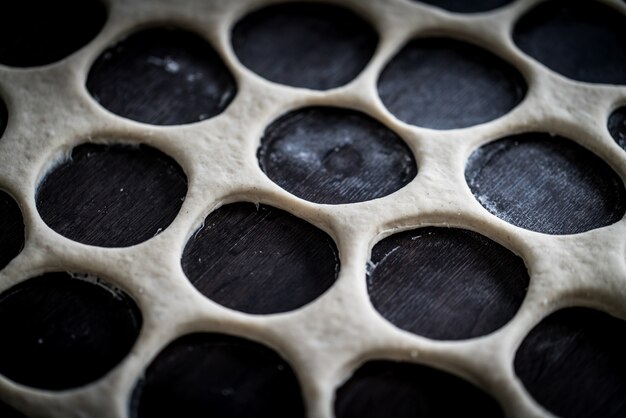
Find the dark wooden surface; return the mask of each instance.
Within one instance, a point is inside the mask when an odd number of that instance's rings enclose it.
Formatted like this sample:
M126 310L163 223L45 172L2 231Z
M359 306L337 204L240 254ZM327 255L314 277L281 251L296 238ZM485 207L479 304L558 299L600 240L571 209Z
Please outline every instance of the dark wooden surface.
M523 100L526 90L526 82L515 68L491 53L479 47L463 42L445 38L425 38L410 41L391 59L382 72L378 81L378 90L383 103L398 119L414 125L438 129L462 128L493 120L507 113Z
M373 249L367 279L368 289L373 305L385 318L399 327L428 338L448 340L465 339L485 335L503 326L515 315L525 296L529 279L523 260L502 246L474 232L450 228L436 228L428 227L395 234L379 242Z
M572 417L626 417L626 328L626 323L599 311L582 308L571 308L559 311L545 319L531 331L518 350L515 361L516 372L532 396L548 409L559 416Z
M518 22L513 31L513 40L525 52L553 70L573 79L589 82L600 83L626 84L626 17L613 9L598 2L585 0L557 0L540 4Z
M351 110L327 107L310 107L291 112L270 124L263 135L257 155L261 169L275 182L288 191L304 199L315 202L333 204L358 202L378 198L394 192L406 185L416 176L417 169L413 153L398 135L377 121L362 113Z
M572 141L545 133L529 133L505 138L488 144L477 150L470 158L466 167L466 178L473 193L487 210L512 224L528 229L551 234L569 234L583 232L617 222L622 218L626 210L626 192L622 179L600 158Z
M370 361L359 368L350 379L338 389L335 401L334 409L337 418L381 418L385 417L402 418L414 418L419 417L438 418L461 417L466 416L488 418L505 416L495 400L466 381L439 370L416 364L386 361Z
M278 417L299 418L305 416L304 405L298 381L290 366L272 350L251 341L221 334L191 334L176 340L163 350L148 368L143 379L134 392L132 417L139 418L157 417L214 418L274 418Z
M514 0L421 0L421 3L425 3L439 7L453 12L464 13L471 13L489 11L508 4ZM417 2L417 0L413 0Z
M339 261L336 245L329 235L312 225L284 211L265 205L256 206L252 203L237 203L224 206L211 213L205 220L203 227L192 236L185 249L182 258L182 265L186 275L198 290L214 301L233 309L256 314L278 313L296 309L314 300L328 289L335 282L339 269Z
M24 244L24 224L21 212L15 200L8 194L0 190L0 269L4 268L13 258L19 254Z
M134 302L124 293L101 282L81 280L66 273L48 273L15 285L0 296L0 374L20 384L43 389L60 390L81 386L96 380L106 374L128 354L138 335L142 324L142 316Z
M376 246L372 260L377 266L368 278L373 301L385 294L386 302L377 306L398 324L417 324L414 332L431 333L434 338L464 338L493 330L509 319L525 290L525 271L510 252L486 240L452 230L409 242L402 234L391 237ZM230 206L209 216L206 224L226 225L232 236L215 235L215 229L205 228L187 247L181 262L198 287L216 288L212 275L227 283L230 276L245 277L246 285L220 289L212 297L224 305L267 312L294 308L320 295L335 279L318 280L337 266L335 249L320 230L278 211L245 205L247 217ZM90 158L78 148L76 157L47 178L37 200L40 213L61 233L83 243L116 246L142 241L166 227L179 209L186 181L172 160L144 147L96 147ZM157 124L189 123L220 112L237 90L211 47L194 37L166 27L133 37L104 53L90 72L88 88L104 106L124 117ZM245 65L263 76L285 84L324 89L344 84L356 76L371 57L378 38L369 25L350 14L310 6L274 6L242 22L233 35L236 53ZM449 41L437 41L432 55L416 62L397 56L394 72L388 67L378 85L404 86L417 75L429 81L412 84L402 106L392 111L412 123L441 128L472 125L504 114L522 98L526 87L516 71L488 53ZM499 159L468 167L467 179L484 175L489 193L506 197L511 195L511 173L533 190L518 190L526 203L514 216L511 202L502 204L498 212L522 221L525 213L534 216L529 228L560 231L573 207L560 208L545 217L535 201L583 201L582 222L588 229L613 222L623 214L622 189L608 196L614 176L585 151L572 151L571 142L547 138L508 148L515 156L506 165ZM210 342L183 343L165 351L149 369L147 385L152 385L159 400L139 388L135 403L141 415L161 406L157 401L166 399L183 408L187 399L205 399L223 411L242 411L240 416L255 416L256 408L277 407L284 381L277 381L269 365L281 362L251 342L239 342L241 350L207 348L223 337L209 337ZM577 338L578 330L547 327L526 341L516 360L516 369L539 402L551 402L553 388L559 388L560 404L574 404L608 386L607 393L623 392L624 368L613 368L608 378L602 353L613 353L612 338L589 336L595 346L590 350ZM615 25L616 17L606 18L592 3L558 7L591 8L590 12L566 14L567 18L546 19L543 12L521 22L514 37L523 50L526 42L536 50L547 51L546 63L577 79L582 74L604 82L618 79L625 71L623 27ZM435 415L486 398L451 376L414 365L384 362L361 370L341 391L336 406L339 416L389 416L389 408L397 408L398 415L428 411ZM71 339L72 330L80 330L87 323L111 320L102 314L117 303L108 298L103 311L84 305L97 285L29 287L17 309L9 292L0 297L0 310L19 309L0 317L1 347L10 332L48 332L58 344L38 348L38 360L46 371L64 363L49 364L62 346L83 352L72 357L80 359L95 350L129 343L106 327L91 327L91 336L78 343ZM0 18L12 32L3 38L16 41L0 46L0 62L32 65L67 55L81 36L86 43L102 25L97 19L88 23L99 7L76 20L76 1L66 0L54 4L71 22L60 26L59 33L72 33L72 40L41 35L49 16L36 13L21 21L6 7ZM297 139L323 142L340 158L330 166L365 182L333 190L322 182L303 191L301 179L281 180L280 185L295 194L315 201L317 196L330 196L338 202L374 198L376 186L402 183L395 170L363 171L352 152L335 151L336 138L330 129L314 137L309 133ZM0 215L0 254L21 246L24 232L21 217L11 208L11 216ZM297 255L301 269L290 287L283 276L272 277L271 259L261 255L268 247L272 252ZM71 381L50 378L46 385L77 385L93 379L116 363L105 357L69 374ZM30 365L34 340L29 338L24 350L13 350L13 369L28 376ZM393 286L371 291L387 270L387 281L397 289L438 288L424 304L425 295L393 291ZM555 164L569 180L553 183L564 187L535 187L538 178L547 178ZM618 142L623 141L623 109L610 118L609 128ZM225 385L233 373L257 386L231 391ZM344 125L340 110L330 113L347 132L357 132L369 124L355 121ZM207 263L221 239L228 239L229 249L219 263ZM550 379L525 380L525 370L545 370ZM606 335L624 334L621 321L617 327L593 324ZM285 162L279 170L298 170L297 161L280 150ZM473 313L451 325L462 307L462 300ZM583 386L568 373L585 365ZM416 282L414 259L431 255L418 269L422 280ZM428 332L429 324L417 320L424 315L443 329ZM265 236L249 239L241 230L265 231ZM372 146L358 152L363 161L373 157ZM416 113L425 98L433 98L435 105ZM160 386L171 381L178 371L184 384ZM337 15L352 22L343 29L337 26ZM583 408L568 412L568 416L587 416ZM132 324L127 304L122 326ZM381 412L376 399L392 399ZM306 253L301 242L311 242L313 253ZM530 161L536 155L548 164L534 165ZM295 290L302 292L298 304L291 301ZM217 363L220 374L205 373ZM43 45L41 49L28 46L33 39ZM493 7L486 2L470 3L476 7ZM62 324L70 335L48 324ZM232 355L232 362L221 362L222 355ZM301 401L296 393L289 398L295 404ZM394 154L407 162L404 150ZM209 406L199 401L196 412ZM52 321L56 311L64 320ZM434 41L418 41L419 48ZM475 332L470 326L473 321L480 326ZM67 195L66 205L56 198ZM556 356L559 367L549 366ZM545 341L554 341L546 352ZM613 201L619 211L609 210ZM297 391L292 380L288 390ZM249 302L260 296L259 305ZM311 259L319 265L309 269ZM40 2L22 2L30 7ZM318 58L323 68L313 65Z
M273 5L249 14L236 24L232 33L232 43L234 50L242 64L266 79L279 83L297 87L324 90L341 86L349 82L358 75L371 59L378 43L378 36L370 24L354 13L341 7L328 4L299 3L295 5L291 4Z

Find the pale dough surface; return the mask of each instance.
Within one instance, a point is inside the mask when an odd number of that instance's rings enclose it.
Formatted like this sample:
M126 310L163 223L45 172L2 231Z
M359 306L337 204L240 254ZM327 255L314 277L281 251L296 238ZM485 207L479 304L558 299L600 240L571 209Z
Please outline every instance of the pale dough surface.
M524 336L546 315L564 306L591 306L626 320L626 221L571 236L549 236L515 227L490 214L472 195L464 178L464 164L471 152L484 143L515 133L545 131L573 139L606 160L621 177L626 179L626 154L607 133L606 120L612 110L626 103L626 87L587 84L568 80L523 54L511 41L512 24L539 0L523 0L485 14L457 15L406 0L336 0L367 18L381 35L378 50L364 72L346 86L325 92L291 88L266 81L240 65L230 45L229 34L233 24L245 13L271 2L255 0L108 0L109 19L101 33L84 48L56 64L24 70L0 66L0 90L12 118L0 143L0 187L15 197L24 214L27 240L23 252L0 273L0 291L47 271L67 271L94 274L127 291L141 307L145 324L133 351L103 379L84 387L56 393L23 387L0 376L0 394L34 417L127 417L130 391L146 366L174 338L193 331L219 331L249 337L273 347L290 362L300 380L310 418L332 417L333 392L363 362L374 358L408 360L442 368L466 378L496 397L509 417L551 416L527 394L513 370L514 353ZM366 291L365 268L373 244L393 232L425 225L455 226L474 230L504 245L524 259L532 279L527 296L517 315L504 328L483 337L457 342L435 342L401 330L384 320L372 307ZM286 210L320 227L334 237L340 252L341 270L336 284L319 299L291 313L261 316L248 315L224 308L201 295L186 278L179 263L186 241L208 213L223 204L240 200L266 203ZM107 249L82 245L57 234L42 221L35 207L35 188L50 167L75 146L88 141L150 144L177 159L189 178L188 195L176 220L161 234L141 244L126 249ZM346 205L318 205L296 198L273 183L260 171L255 154L264 128L279 115L306 105L332 105L362 110L397 132L414 152L420 172L413 182L395 193L376 200ZM142 27L174 24L204 36L222 57L237 81L238 93L229 107L217 117L190 125L163 127L146 125L114 115L92 100L84 85L91 64L106 47ZM377 95L376 80L384 65L410 38L435 34L459 38L486 48L518 68L529 83L528 95L518 107L494 121L465 129L440 131L418 128L399 121L385 109ZM606 0L624 12L624 2Z

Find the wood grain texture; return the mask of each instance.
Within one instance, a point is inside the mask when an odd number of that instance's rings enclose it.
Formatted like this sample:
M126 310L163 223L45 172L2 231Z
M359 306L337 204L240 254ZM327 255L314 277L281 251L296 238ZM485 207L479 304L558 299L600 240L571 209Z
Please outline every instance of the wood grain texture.
M526 83L517 69L486 50L464 42L446 38L423 38L412 40L406 45L391 59L382 72L378 81L378 91L385 106L399 119L409 124L436 129L449 129L462 128L490 121L504 115L522 101L526 92Z
M84 144L73 150L71 159L61 164L46 175L38 189L37 198L37 208L43 220L55 231L71 239L85 244L106 247L124 247L140 243L158 234L173 221L181 207L187 191L187 179L181 167L171 158L149 146L107 145Z
M10 195L0 190L0 269L4 268L13 258L17 256L23 247L25 238L24 223L20 209L15 201Z
M159 417L212 418L297 418L305 417L304 404L297 379L289 365L274 351L260 344L232 336L220 334L191 334L183 337L173 342L160 353L147 369L145 376L135 390L131 415L135 418Z
M440 418L470 416L487 418L504 417L502 410L496 402L488 395L462 379L439 370L416 364L386 361L370 361L359 368L350 379L339 388L336 395L334 409L337 418L412 418L419 417Z
M531 331L518 349L515 360L515 370L525 387L539 403L552 412L562 417L626 417L626 356L626 323L605 313L585 308L569 308L557 312L545 319Z
M99 103L113 113L142 122L160 125L173 125L197 122L219 114L229 105L236 93L235 81L221 59L206 40L190 32L169 28L152 28L135 33L104 51L92 66L87 81L87 89Z
M284 312L298 308L314 300L326 291L336 280L339 269L338 251L331 237L316 227L284 211L265 205L256 206L251 203L237 203L221 207L207 217L202 228L193 234L184 251L182 261L183 270L194 286L210 299L227 307L249 313L260 314Z
M0 18L0 64L19 67L39 66L52 63L62 59L79 49L93 39L103 27L107 17L107 12L103 3L96 0L61 0L57 1L35 0L22 0L18 1L3 2Z
M509 137L487 144L473 153L466 166L466 178L472 191L482 205L493 214L515 225L535 231L551 234L570 234L582 232L614 223L621 220L626 210L626 191L622 180L607 163L583 147L568 139L543 133L529 133Z
M597 83L626 84L626 17L611 7L596 1L574 0L555 0L539 4L518 22L513 31L513 40L523 51L553 70L575 80Z
M472 1L464 0L419 0L419 2L428 4L442 8L452 12L465 13L472 13L489 11L511 3L514 0L470 0Z
M515 315L525 296L529 281L529 277L522 259L498 244L474 232L458 229L427 227L404 232L387 237L374 246L368 270L368 291L373 305L378 312L390 322L403 329L429 338L445 340L465 339L485 335L503 326Z
M45 273L19 284L0 294L0 374L13 381L31 387L52 390L61 390L85 385L105 375L127 355L138 336L142 322L142 316L136 304L124 293L99 281L76 278L66 273Z
M413 153L399 136L378 121L362 113L346 109L326 107L309 107L292 112L271 123L265 131L257 154L261 169L277 184L293 194L310 201L329 204L344 204L374 199L395 192L410 182L418 173Z
M302 2L269 6L249 14L236 24L232 33L232 46L241 63L259 75L271 81L292 86L323 90L339 87L351 81L364 69L374 54L378 41L378 36L370 24L351 11L334 5Z

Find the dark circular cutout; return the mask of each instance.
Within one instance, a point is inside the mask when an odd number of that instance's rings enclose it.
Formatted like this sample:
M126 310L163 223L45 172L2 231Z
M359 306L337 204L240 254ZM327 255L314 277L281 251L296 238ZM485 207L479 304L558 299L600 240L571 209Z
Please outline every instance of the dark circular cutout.
M100 0L63 0L57 1L35 0L21 0L23 1L4 2L0 16L0 64L17 67L29 67L49 64L61 60L81 48L93 39L100 31L104 25L107 18L107 10Z
M374 246L368 267L367 278L368 290L372 303L377 311L390 322L402 329L429 338L441 340L456 340L477 337L493 332L503 326L515 315L525 296L529 281L529 277L523 260L504 247L477 233L461 229L426 227L396 234L382 240Z
M4 133L5 130L8 122L8 111L6 107L6 105L2 99L0 97L0 139Z
M141 122L159 125L172 125L196 122L220 114L232 102L237 90L235 81L219 55L204 39L193 33L177 29L155 28L135 33L104 51L91 68L87 81L87 88L96 101L115 114Z
M314 300L330 288L337 278L339 268L338 251L332 238L320 229L284 211L265 205L256 206L251 203L236 203L224 206L211 213L205 220L203 227L194 234L187 244L182 257L182 266L185 273L195 287L208 298L229 308L253 314L266 314L284 312L296 309Z
M187 418L225 417L234 418L270 418L283 417L296 418L305 416L304 405L298 381L290 366L274 351L258 343L236 337L219 334L191 334L178 339L165 348L149 366L142 381L136 387L131 408L133 418L170 416L183 416Z
M171 158L157 150L147 146L107 145L83 144L73 150L71 159L64 162L48 173L41 183L37 195L37 209L48 226L67 238L86 244L104 247L126 247L146 241L163 230L174 220L182 205L187 189L187 179L181 167Z
M626 84L626 17L618 11L597 1L552 0L538 5L518 21L513 32L513 39L520 49L553 70L569 78L585 82L619 84Z
M55 390L69 389L90 383L102 377L112 369L129 353L137 338L142 324L142 316L136 304L124 293L96 279L78 278L66 273L56 272L30 279L9 289L0 295L0 333L2 340L0 347L0 374L20 384L42 389Z
M534 231L551 234L571 234L583 232L615 223L622 218L626 210L626 193L623 182L608 164L591 152L570 140L544 133L528 133L509 137L488 144L473 152L467 163L465 175L470 188L480 203L493 214L514 225Z
M416 364L378 360L369 362L360 367L349 380L337 390L334 407L336 418L407 418L424 417L435 418L471 416L490 417L504 417L502 410L492 397L463 379L436 369Z
M0 400L0 417L5 418L27 418L22 414L5 403Z
M24 245L25 239L25 229L22 214L19 207L13 198L6 193L0 190L0 269L2 269L20 253Z
M236 24L232 33L233 48L241 63L257 74L271 81L291 86L322 90L330 89L342 86L354 79L366 66L374 54L378 43L378 36L374 29L363 19L354 13L344 8L328 4L301 2L268 6L249 14Z
M554 414L563 417L626 417L626 358L626 322L596 310L584 308L567 308L550 315L531 331L518 349L515 360L515 371L531 395L542 405Z
M493 120L506 114L522 101L526 93L526 83L522 76L513 66L487 51L474 45L452 39L440 38L424 38L410 41L385 67L378 81L378 90L383 103L398 119L413 125L436 129L449 129L464 128Z
M626 150L626 105L614 111L609 118L608 123L608 128L610 133L617 143L622 149Z
M318 203L339 204L358 202L382 197L401 189L417 175L417 168L412 152L400 137L384 125L363 113L346 109L323 107L311 107L289 113L275 121L265 130L258 153L260 167L273 181L286 190L304 199Z
M419 2L428 4L442 8L452 12L463 13L469 13L486 12L509 4L514 0L474 0L470 1L466 0L419 0Z

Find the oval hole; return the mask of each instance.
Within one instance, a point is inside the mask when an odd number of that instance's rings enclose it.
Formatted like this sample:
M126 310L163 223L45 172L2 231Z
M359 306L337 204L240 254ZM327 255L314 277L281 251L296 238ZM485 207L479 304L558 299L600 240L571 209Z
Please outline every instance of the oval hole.
M378 92L385 106L399 119L410 124L433 129L447 129L464 128L493 120L509 112L523 100L526 92L526 83L520 74L513 66L487 51L473 45L452 39L438 38L413 39L397 53L385 67L378 81Z
M515 315L525 296L529 279L523 260L504 247L474 232L459 229L426 227L400 233L384 239L374 246L368 266L367 277L368 291L373 305L378 312L389 321L400 328L425 337L442 340L454 340L478 337L492 332L503 326Z
M12 197L0 189L0 269L2 269L21 252L25 241L25 229L22 214L19 207Z
M465 174L469 186L477 200L491 213L514 225L534 231L551 234L571 234L583 232L615 223L621 219L626 209L626 193L622 180L602 159L574 142L564 138L543 133L527 133L501 139L481 147L472 154L467 163Z
M626 322L596 310L584 308L569 308L558 311L546 318L530 332L518 349L515 359L515 371L531 395L542 405L554 414L563 417L615 417L626 416L626 356Z
M490 417L504 417L502 410L492 397L463 379L433 368L416 364L376 360L368 362L359 368L350 379L337 390L334 405L336 418L385 418L389 417L400 418L426 417L435 418L471 416Z
M112 112L120 116L142 122L159 125L171 125L191 123L210 118L223 112L233 99L236 92L235 81L217 53L204 39L193 33L177 29L153 28L133 34L105 50L92 66L87 81L87 88L96 101Z
M334 204L353 203L382 197L401 189L416 176L417 168L412 152L400 137L381 123L362 113L347 109L320 107L312 107L291 112L275 121L266 129L257 154L261 168L269 178L286 190L304 199L318 203Z
M378 41L378 35L365 20L348 10L334 5L315 3L289 3L269 6L250 13L235 25L232 34L233 48L241 63L257 74L271 81L291 86L322 90L339 87L351 81L365 68L375 52Z
M108 145L85 144L75 148L70 159L60 164L47 174L40 185L37 194L37 208L44 222L55 231L68 238L85 244L106 247L125 247L141 243L158 234L172 222L180 210L187 191L187 179L181 167L171 158L157 150L148 146Z
M193 234L184 251L182 259L183 270L194 286L203 294L212 300L229 308L253 314L264 314L284 312L296 309L312 301L328 290L337 278L339 267L338 253L335 243L329 235L316 227L284 211L265 205L256 206L251 203L237 203L224 206L211 213L205 220L202 228Z
M80 276L57 272L29 279L7 290L0 295L0 335L2 339L0 346L0 374L18 383L36 388L52 390L63 390L88 384L102 377L117 365L129 353L137 338L142 324L141 313L135 303L123 292L104 283L100 280L84 275Z
M248 417L271 418L282 417L297 418L305 416L304 405L298 380L287 362L272 350L258 343L222 334L191 334L178 339L165 348L148 367L143 378L136 387L131 408L135 418L166 416L172 417L181 416L188 418L225 417Z
M621 107L614 111L610 116L608 122L608 128L610 133L619 146L626 151L626 107Z
M511 3L513 0L474 0L470 1L464 0L420 0L420 2L439 7L453 12L462 13L473 13L489 11Z

